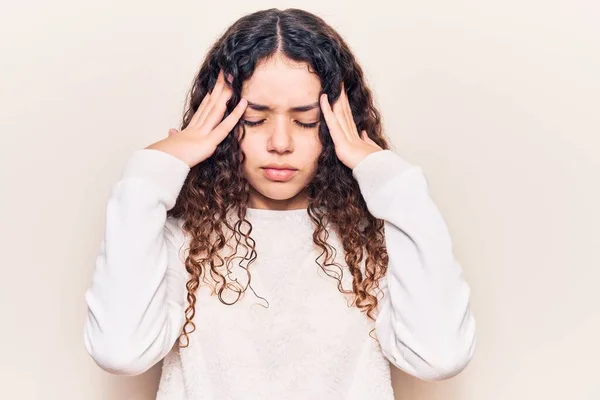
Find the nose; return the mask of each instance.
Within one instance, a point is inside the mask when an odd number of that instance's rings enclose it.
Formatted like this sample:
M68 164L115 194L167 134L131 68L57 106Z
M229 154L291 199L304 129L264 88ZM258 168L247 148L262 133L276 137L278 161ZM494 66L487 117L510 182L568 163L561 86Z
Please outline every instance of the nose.
M285 118L279 118L274 125L267 142L267 150L271 152L282 153L280 154L291 152L293 151L293 140L291 135L291 131Z

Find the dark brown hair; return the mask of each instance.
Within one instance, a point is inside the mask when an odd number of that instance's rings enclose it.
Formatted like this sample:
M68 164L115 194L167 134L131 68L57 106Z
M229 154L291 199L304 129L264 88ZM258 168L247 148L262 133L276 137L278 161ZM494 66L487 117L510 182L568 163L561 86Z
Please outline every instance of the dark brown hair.
M241 98L242 83L251 77L257 63L279 52L293 60L306 63L321 80L322 92L327 94L332 104L339 98L342 83L344 83L358 131L366 130L370 138L385 150L389 145L382 133L381 117L375 106L360 66L342 37L321 18L300 9L270 9L246 15L234 23L210 49L194 81L188 96L189 100L180 129L186 127L204 97L214 85L221 69L232 77L232 94L225 115L229 114ZM234 128L210 158L191 169L173 209L167 215L183 220L183 228L190 237L189 253L184 264L189 274L186 319L179 345L185 347L189 342L189 335L194 329L196 292L202 281L210 286L214 294L225 304L234 304L252 284L248 267L256 258L255 243L251 236L252 224L245 218L249 199L249 184L244 176L242 166L244 157ZM377 306L376 290L387 269L388 258L384 239L383 222L370 214L351 170L338 160L326 123L321 116L319 136L324 148L319 157L316 175L308 186L309 204L307 212L315 227L312 241L322 251L315 261L330 276L338 281L338 291L351 296L352 303L373 320ZM334 229L342 244L348 270L352 276L352 291L342 288L343 267L334 261L336 249L328 243L329 229ZM248 284L244 286L228 278L229 267L237 255L240 246L246 249L239 266L245 261ZM228 244L227 232L232 232L236 244L234 255L224 256L223 250ZM228 289L236 294L236 300L228 302L223 295ZM230 214L237 216L235 223L227 219ZM243 124L238 124L243 136ZM364 272L359 266L364 261Z

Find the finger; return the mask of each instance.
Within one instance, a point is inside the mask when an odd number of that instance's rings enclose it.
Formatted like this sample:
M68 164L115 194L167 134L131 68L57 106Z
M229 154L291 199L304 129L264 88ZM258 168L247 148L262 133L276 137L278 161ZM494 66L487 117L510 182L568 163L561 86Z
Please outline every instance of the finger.
M236 106L228 116L209 134L209 137L216 142L215 145L218 145L229 133L236 125L239 121L243 115L246 109L247 105L247 101L243 98Z
M210 98L208 103L205 108L201 113L198 120L198 125L203 125L205 120L207 116L211 111L211 110L218 101L221 94L224 88L225 88L223 72L224 71L220 70L217 80L213 89L210 94Z
M361 138L366 142L373 143L371 139L368 135L366 131L364 129L360 134Z
M222 119L227 107L227 102L233 93L231 89L227 88L228 89L222 91L220 96L212 108L209 112L201 128L204 134L207 134L213 130Z
M348 96L343 83L342 84L342 106L349 130L349 133L354 137L358 137L359 135L353 116Z
M223 70L220 70L217 77L215 84L211 92L211 94L220 95L220 93L225 85L224 86L225 82L224 74Z
M169 136L170 136L174 134L178 133L178 130L177 130L173 128L171 128L170 130L169 128L168 135Z
M368 143L379 148L381 148L374 140L370 138L367 132L368 131L363 130L361 133L361 137Z
M188 125L193 126L195 126L199 122L201 114L202 114L208 103L210 99L210 95L211 94L207 93L205 95L189 123Z
M344 117L346 123L348 127L352 126L349 124L350 120L348 115L348 111L346 107L347 101L347 96L344 83L342 81L341 88L341 93L338 101L340 104L341 113Z
M330 134L335 144L339 144L344 140L346 140L346 136L337 118L332 109L326 94L322 94L320 98L321 108L324 118L329 129Z
M350 133L350 129L348 126L346 117L343 110L343 103L342 94L338 99L333 105L332 109L338 121L338 122L342 129L344 134L348 140L351 138Z

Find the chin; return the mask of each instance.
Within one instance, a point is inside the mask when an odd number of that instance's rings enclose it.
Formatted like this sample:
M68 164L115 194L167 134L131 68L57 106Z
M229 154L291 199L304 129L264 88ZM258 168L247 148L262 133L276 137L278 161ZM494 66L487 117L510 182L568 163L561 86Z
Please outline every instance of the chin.
M292 185L288 183L279 183L267 186L278 186L276 187L254 186L254 188L258 193L264 197L272 200L281 201L287 200L291 199L295 197L302 191L303 187L297 187L296 185Z

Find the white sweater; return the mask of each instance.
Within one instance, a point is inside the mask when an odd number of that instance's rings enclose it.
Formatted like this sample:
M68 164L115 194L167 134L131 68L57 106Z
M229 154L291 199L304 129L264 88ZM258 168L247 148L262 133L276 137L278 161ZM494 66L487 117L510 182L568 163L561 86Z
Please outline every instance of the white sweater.
M190 346L179 350L173 346L185 321L187 271L184 267L187 240L179 221L166 217L166 211L172 208L190 168L183 161L157 150L143 149L132 154L107 203L106 234L101 246L91 284L86 293L88 316L84 333L85 347L100 367L113 373L131 375L142 373L164 358L157 400L234 400L245 399L393 400L389 363L423 380L439 380L451 377L463 370L475 353L475 322L469 306L470 289L453 254L450 236L439 212L429 195L427 182L420 167L412 165L389 149L371 154L352 170L372 215L385 221L385 238L389 259L388 275L380 283L379 311L375 324L355 307L348 307L348 299L337 290L337 281L325 275L315 261L321 252L312 244L313 227L305 209L284 211L249 209L247 218L251 220L258 258L250 267L253 292L249 289L239 302L227 307L203 285L197 292L195 331L190 336ZM331 230L328 242L338 249L336 260L347 269L338 236ZM351 289L351 276L344 268L344 288ZM232 273L241 280L245 275L239 266ZM381 347L368 333L374 328Z

